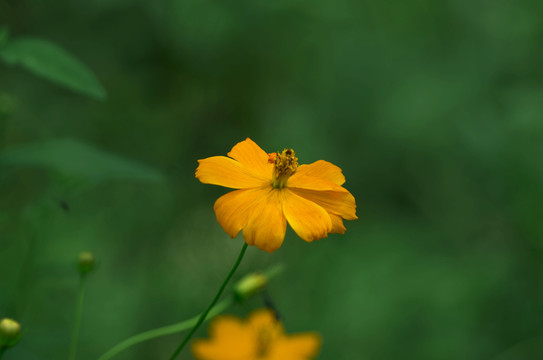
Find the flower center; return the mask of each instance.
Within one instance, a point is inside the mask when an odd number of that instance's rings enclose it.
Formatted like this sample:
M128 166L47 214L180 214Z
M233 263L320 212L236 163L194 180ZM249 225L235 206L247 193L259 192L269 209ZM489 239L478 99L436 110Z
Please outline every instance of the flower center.
M263 328L258 332L257 345L257 358L265 358L268 354L270 350L271 344L273 341L273 333L269 330L271 329Z
M298 166L297 158L293 149L285 149L280 153L272 153L268 154L268 162L274 164L274 170L272 183L272 187L282 189L286 184L288 179L296 170Z

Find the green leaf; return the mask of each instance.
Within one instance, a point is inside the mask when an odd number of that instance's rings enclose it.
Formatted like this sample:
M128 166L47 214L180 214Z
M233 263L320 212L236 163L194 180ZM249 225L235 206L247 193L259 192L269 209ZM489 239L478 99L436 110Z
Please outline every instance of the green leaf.
M6 149L0 156L0 166L39 167L58 171L64 175L73 176L92 181L102 181L116 179L130 179L148 181L159 181L163 179L163 175L158 171L150 167L120 157L74 139L56 139L40 143L28 144Z
M29 38L22 38L8 41L6 45L0 48L0 59L10 65L15 65L19 64L35 74L74 91L93 97L100 100L104 100L107 95L105 90L91 71L82 63L73 56L61 48L54 44L44 40Z

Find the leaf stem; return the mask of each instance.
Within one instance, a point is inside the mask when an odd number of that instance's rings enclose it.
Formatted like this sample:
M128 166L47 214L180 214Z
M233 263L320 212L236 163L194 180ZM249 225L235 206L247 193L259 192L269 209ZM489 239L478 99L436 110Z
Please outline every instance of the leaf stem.
M108 360L114 357L120 353L133 346L146 341L163 336L171 335L192 328L197 322L201 314L199 314L191 318L178 323L150 330L140 333L129 338L116 345L97 359L100 360ZM234 303L232 296L215 305L208 315L206 320L224 311Z
M236 261L228 274L222 284L210 305L208 307L201 315L196 324L183 340L174 353L170 358L170 360L174 360L184 347L201 324L205 319L210 311L219 299L227 284L235 272L241 262L246 250L248 245L245 242Z
M86 275L81 273L78 291L76 309L74 324L72 333L72 337L70 349L69 360L76 360L76 355L80 328L83 303L86 281Z

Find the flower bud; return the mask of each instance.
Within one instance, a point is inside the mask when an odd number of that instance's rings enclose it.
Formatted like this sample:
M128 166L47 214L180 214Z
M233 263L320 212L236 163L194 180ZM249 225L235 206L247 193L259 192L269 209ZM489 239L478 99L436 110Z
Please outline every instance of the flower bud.
M89 273L93 270L95 262L95 260L94 255L90 252L84 251L79 254L78 259L78 269L81 275L85 275Z
M0 347L10 347L15 345L20 339L21 327L19 323L9 318L5 318L0 321Z
M268 277L262 274L256 273L251 274L247 275L238 282L235 287L234 292L235 296L238 301L243 301L256 293L265 287L268 282Z

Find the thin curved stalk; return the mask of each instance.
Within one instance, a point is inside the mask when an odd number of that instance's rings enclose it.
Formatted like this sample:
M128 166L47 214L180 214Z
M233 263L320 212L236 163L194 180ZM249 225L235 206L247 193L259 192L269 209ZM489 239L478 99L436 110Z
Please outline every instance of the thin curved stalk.
M116 345L97 359L100 360L108 360L129 348L146 341L160 337L175 334L190 329L196 325L201 315L199 314L187 320L174 324L150 330L133 336ZM234 303L233 298L227 298L213 307L207 316L206 320L211 318L219 314L228 308Z

